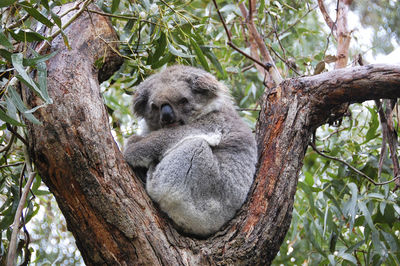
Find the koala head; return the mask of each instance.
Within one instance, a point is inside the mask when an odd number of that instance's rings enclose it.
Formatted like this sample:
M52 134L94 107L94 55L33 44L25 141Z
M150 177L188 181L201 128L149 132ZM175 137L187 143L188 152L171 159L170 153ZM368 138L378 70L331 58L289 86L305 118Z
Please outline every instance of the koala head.
M133 109L136 115L144 119L149 130L152 131L162 128L187 124L212 111L219 110L225 102L230 102L226 87L219 82L210 74L203 70L192 67L182 66L177 65L167 68L161 72L151 76L136 87L136 91L133 102Z

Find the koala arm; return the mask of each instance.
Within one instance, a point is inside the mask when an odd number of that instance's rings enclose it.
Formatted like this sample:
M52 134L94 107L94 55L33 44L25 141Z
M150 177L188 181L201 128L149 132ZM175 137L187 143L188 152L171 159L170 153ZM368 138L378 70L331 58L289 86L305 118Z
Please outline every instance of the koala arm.
M217 145L218 137L212 137L214 136L198 132L192 128L184 126L180 126L178 127L164 128L151 132L145 136L134 136L130 137L125 147L124 156L128 163L133 167L144 167L149 168L150 165L158 163L165 154L187 138L205 138L210 144L211 147Z

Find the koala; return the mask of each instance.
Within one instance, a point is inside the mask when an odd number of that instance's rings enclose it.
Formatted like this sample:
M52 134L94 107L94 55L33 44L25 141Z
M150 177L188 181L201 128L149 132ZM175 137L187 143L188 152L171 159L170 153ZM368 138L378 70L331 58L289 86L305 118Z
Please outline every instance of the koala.
M201 237L206 237L218 231L227 222L233 218L246 199L254 178L257 155L255 139L250 129L236 112L227 88L208 72L192 67L176 65L151 76L138 86L133 100L133 111L141 119L139 123L141 130L140 135L130 137L124 150L124 157L133 169L147 168L145 184L147 192L153 201L157 203L161 210L166 213L183 233Z

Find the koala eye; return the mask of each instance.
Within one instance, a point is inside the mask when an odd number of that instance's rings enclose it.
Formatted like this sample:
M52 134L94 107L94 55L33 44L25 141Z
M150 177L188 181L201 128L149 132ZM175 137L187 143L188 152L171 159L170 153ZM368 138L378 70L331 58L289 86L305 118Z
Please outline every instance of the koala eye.
M182 98L178 101L178 104L183 105L187 104L188 103L188 99L184 97Z
M150 105L151 109L154 111L158 110L158 106L153 102L151 102Z

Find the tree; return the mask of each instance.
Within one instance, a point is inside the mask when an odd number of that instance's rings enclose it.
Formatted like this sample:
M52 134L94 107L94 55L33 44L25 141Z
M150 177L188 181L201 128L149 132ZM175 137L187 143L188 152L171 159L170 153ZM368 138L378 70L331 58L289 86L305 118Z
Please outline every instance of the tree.
M317 128L336 115L336 107L343 104L383 98L399 98L400 67L396 65L370 65L336 70L312 76L287 79L282 82L272 74L276 69L272 64L258 69L268 78L266 91L260 101L261 110L256 129L259 151L259 166L255 181L247 202L235 218L220 232L205 241L180 235L171 225L168 220L152 203L138 180L124 161L118 147L113 139L108 121L108 115L100 94L99 81L107 80L121 63L121 55L114 44L117 37L107 17L93 6L89 6L91 13L83 12L91 1L86 1L75 9L73 4L63 6L58 14L70 12L63 20L73 23L53 38L50 49L44 41L35 47L43 52L48 49L52 57L46 63L48 96L39 88L32 94L32 88L43 83L43 67L37 66L37 84L31 81L21 66L23 62L21 57L12 54L10 61L19 74L19 78L26 86L22 90L27 105L31 108L41 106L45 100L49 104L36 110L35 115L40 124L26 113L27 125L27 145L37 171L56 198L87 265L99 264L270 264L279 250L290 224L298 177L310 139ZM208 64L201 49L196 47L196 37L186 33L199 60L204 67ZM169 43L169 52L175 56L188 56L182 51L177 50ZM157 46L152 56L160 58L157 52L166 44ZM257 39L257 33L253 28L250 45ZM255 5L250 5L248 12L242 7L242 12L253 13ZM364 209L365 223L372 223ZM157 43L167 42L161 33ZM34 176L33 169L27 169L32 180ZM252 28L252 21L248 19L248 30ZM16 123L8 118L5 122ZM175 8L166 4L170 10ZM136 50L140 49L138 41Z

